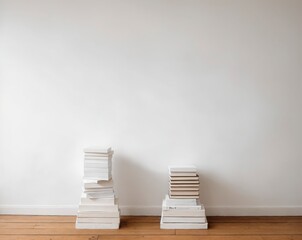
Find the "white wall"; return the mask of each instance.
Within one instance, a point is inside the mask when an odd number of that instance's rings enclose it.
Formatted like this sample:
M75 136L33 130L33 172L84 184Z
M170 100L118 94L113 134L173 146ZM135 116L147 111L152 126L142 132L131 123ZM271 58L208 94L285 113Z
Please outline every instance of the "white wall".
M168 165L182 163L196 164L199 170L201 182L201 200L205 204L210 215L271 215L302 214L301 170L302 166L302 71L302 1L274 0L229 1L225 0L191 1L158 0L108 1L20 1L0 1L0 213L73 214L80 199L83 155L82 149L89 145L111 146L115 149L114 168L115 186L124 214L159 214L161 202L168 189Z

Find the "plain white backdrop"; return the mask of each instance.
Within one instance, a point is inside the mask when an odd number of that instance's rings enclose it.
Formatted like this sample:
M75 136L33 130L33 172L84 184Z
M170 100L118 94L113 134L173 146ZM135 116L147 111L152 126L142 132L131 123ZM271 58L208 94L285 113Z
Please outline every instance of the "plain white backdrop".
M0 213L75 214L81 193L81 178L83 174L83 148L89 146L111 146L115 151L113 172L116 191L123 214L159 214L162 200L168 189L168 164L195 164L198 168L201 184L201 201L206 205L208 215L289 215L302 214L301 170L302 166L302 44L302 1L258 0L199 1L171 0L91 1L52 0L40 1L0 1Z

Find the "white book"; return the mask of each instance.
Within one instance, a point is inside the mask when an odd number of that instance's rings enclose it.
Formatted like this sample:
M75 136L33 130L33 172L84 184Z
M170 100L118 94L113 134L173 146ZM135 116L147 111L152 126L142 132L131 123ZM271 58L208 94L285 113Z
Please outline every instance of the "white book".
M89 161L89 160L91 161L92 160L104 162L112 162L112 156L95 156L85 155L84 157L84 161Z
M80 204L87 205L114 205L118 203L117 199L113 197L103 198L92 198L86 197L86 194L83 194L80 201Z
M90 198L114 198L115 196L115 194L110 192L100 192L102 193L96 192L86 192L87 197Z
M86 171L87 174L85 174L85 169L84 170L84 179L85 179L87 175L88 179L90 178L93 178L97 180L109 180L111 179L112 171L106 171L102 172L94 173L93 172L88 170L89 171ZM100 176L100 178L97 177Z
M109 180L113 177L111 175L109 176L98 174L85 174L84 177L86 179L100 179L105 180Z
M99 192L112 190L113 192L113 187L105 187L91 188L87 188L83 187L83 192Z
M97 159L84 159L84 165L87 164L96 164L106 166L112 166L112 162L111 160L107 160L101 159L103 160Z
M163 202L164 203L167 205L195 205L197 204L197 200L195 199L171 199L167 193L165 196L165 198Z
M114 192L113 188L104 188L94 189L90 188L92 189L84 189L84 193L89 194L95 194L93 193L100 194L113 194Z
M179 196L175 195L170 195L170 198L175 199L187 199L185 198L190 199L199 199L199 195L194 196L192 195L187 196L183 195Z
M99 167L101 166L97 167L88 167L85 163L84 166L84 170L86 170L90 171L95 170L100 171L98 170L103 171L111 171L112 167L113 166L105 166Z
M97 163L99 162L93 163L95 162L89 162L85 161L84 164L84 168L112 168L112 165L110 163L106 162L101 162Z
M88 205L92 204L90 205L105 205L103 206L109 205L113 205L118 203L116 202L115 198L81 198L81 200L80 204Z
M112 150L111 152L105 153L100 153L88 152L84 152L84 156L95 157L102 157L100 158L112 157L114 152Z
M107 210L107 212L118 211L119 209L118 210L118 205L105 205L107 206L101 205L94 205L84 204L80 204L79 207L78 211L80 212L91 211L102 211L106 212Z
M197 171L196 167L193 165L171 165L167 168L169 168L169 173L172 172L185 172L196 173Z
M162 205L162 210L169 210L173 209L186 210L204 210L204 206L203 205L198 203L199 204L193 205L180 205L172 204L174 205L170 204L171 205L166 204L165 200Z
M112 179L108 181L100 180L86 180L88 179L84 180L84 181L83 185L85 189L94 188L100 188L109 187L113 187L113 183Z
M105 153L98 153L88 152L84 152L84 156L99 157L111 157L113 156L113 152Z
M112 147L107 148L93 147L86 147L88 148L84 148L84 152L87 153L94 153L107 154L111 152L113 152L111 148Z
M111 159L107 159L93 158L84 158L84 164L87 163L97 163L107 165L105 164L112 165L112 161Z
M85 172L90 173L100 173L104 174L103 173L107 174L112 171L110 170L112 169L104 168L84 168L84 174Z
M163 217L162 220L163 223L205 223L206 221L206 217Z
M170 189L169 193L170 191L170 196L173 195L181 196L184 195L184 196L199 195L199 190L189 191L180 191L178 190L174 191L176 190L171 191Z
M91 180L110 180L112 177L111 173L106 174L104 173L93 174L91 173L87 173L85 174L84 175L84 179Z
M162 210L162 216L164 217L168 217L172 216L177 217L205 217L205 210L203 209L200 210L196 209L171 209L167 210Z
M89 211L79 212L79 210L77 216L80 217L89 217L93 218L106 217L118 217L120 216L120 212L118 211Z
M113 187L107 187L91 188L84 188L83 186L82 190L83 188L83 192L87 193L88 192L114 192L114 191Z
M102 198L115 198L115 196L114 192L104 192L97 194L99 193L93 192L84 192L83 195L84 196L87 198L89 198L93 200L100 198L101 197L96 197L98 196L102 196Z
M112 160L113 156L113 152L106 154L105 153L103 154L100 153L98 154L85 153L84 155L84 159L92 159L107 160Z
M97 169L85 170L84 168L84 173L85 177L87 175L93 175L91 174L100 175L105 175L110 176L112 174L110 169L109 171L107 170L101 170Z
M86 193L114 193L114 191L113 187L104 187L102 188L83 188L83 192Z
M84 223L76 222L76 228L79 229L119 229L119 223Z
M203 223L165 223L161 221L160 224L160 228L163 229L208 229L208 224L207 222Z
M77 222L82 223L114 223L119 224L120 222L120 218L118 217L109 217L95 218L79 217L77 218Z

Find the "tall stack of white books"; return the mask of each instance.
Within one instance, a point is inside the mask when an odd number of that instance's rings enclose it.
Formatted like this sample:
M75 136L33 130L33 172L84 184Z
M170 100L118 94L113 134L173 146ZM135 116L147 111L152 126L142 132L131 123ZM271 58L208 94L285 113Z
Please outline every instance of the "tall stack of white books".
M86 148L84 151L84 167L83 190L77 216L76 224L76 228L81 229L118 229L120 222L120 213L117 199L114 192L112 174L112 160L113 152L110 148L106 149L94 148Z
M162 207L161 223L160 224L161 229L207 229L208 225L205 213L205 207L200 203L199 196L199 177L197 173L196 167L191 165L184 166L169 166L169 195L166 195L165 199L163 200Z

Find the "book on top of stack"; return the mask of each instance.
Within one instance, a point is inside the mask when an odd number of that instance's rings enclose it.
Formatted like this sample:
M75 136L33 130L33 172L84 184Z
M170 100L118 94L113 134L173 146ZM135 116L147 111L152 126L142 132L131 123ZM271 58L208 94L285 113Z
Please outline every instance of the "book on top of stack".
M199 177L197 173L196 167L191 165L186 165L184 166L169 166L169 195L167 195L163 201L162 206L162 213L160 227L163 229L207 229L208 225L205 213L205 207L200 203L199 196Z
M118 201L115 195L113 187L112 170L112 160L113 152L110 148L106 149L92 148L86 148L84 151L84 167L83 190L77 216L76 228L83 229L118 229L120 222L120 213L118 205Z
M110 180L112 177L112 157L114 152L110 148L106 149L91 148L87 148L85 149L84 150L84 179L97 180Z

